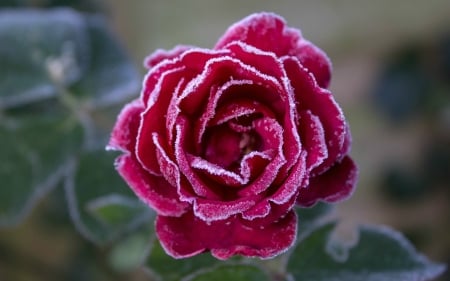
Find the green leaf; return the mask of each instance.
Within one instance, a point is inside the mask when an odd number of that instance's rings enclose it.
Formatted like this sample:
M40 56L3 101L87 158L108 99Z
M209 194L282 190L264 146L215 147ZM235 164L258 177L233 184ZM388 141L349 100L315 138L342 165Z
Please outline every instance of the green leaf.
M82 79L73 86L72 91L79 94L80 98L86 99L86 103L91 107L101 107L108 106L124 102L137 94L140 84L141 77L134 65L130 63L130 60L123 48L108 27L106 22L103 17L97 16L86 16L87 32L89 37L90 57L90 63L87 70Z
M304 281L333 281L337 280L354 281L419 281L430 280L443 272L444 266L431 262L416 252L411 244L400 234L385 227L365 226L360 228L358 244L354 246L345 245L329 239L335 223L330 223L319 228L308 236L296 247L289 260L287 270L293 276L293 280Z
M78 10L93 12L96 12L104 10L104 8L101 1L95 0L2 0L0 3L0 7L14 7L18 8L31 7L47 8L56 7L63 7L65 6L74 8Z
M299 236L309 231L315 227L319 222L320 224L321 219L333 212L334 208L334 205L321 202L317 202L314 206L306 208L300 207L296 207L296 212L299 220L298 227Z
M231 280L236 281L267 281L272 280L262 270L255 266L251 265L225 265L208 270L182 280L189 281L212 281L210 280L219 281L227 281Z
M179 281L183 277L192 273L200 269L210 268L212 266L219 263L219 261L211 256L209 253L200 254L190 258L178 260L171 257L166 254L164 250L161 246L158 240L155 239L155 242L149 257L147 261L147 266L151 272L162 280L167 281Z
M151 237L152 227L149 226L144 227L141 231L134 232L124 239L121 239L112 249L109 256L109 261L113 268L118 271L123 272L127 272L135 269L139 267L144 263L146 258L149 253L150 248L151 244Z
M90 51L87 43L89 39L85 30L84 18L70 10L45 11L31 10L0 10L0 61L0 78L0 109L17 106L44 99L56 95L56 87L51 79L56 78L61 85L68 85L80 79L82 73L87 70ZM51 77L51 71L58 77Z
M124 50L108 27L104 17L97 15L84 15L69 9L39 10L18 10L0 10L0 46L0 66L0 109L16 107L56 96L59 87L68 89L89 106L107 106L124 101L135 95L139 86L140 76L133 64L129 60Z
M129 219L138 215L144 211L143 208L146 208L141 203L137 203L135 198L126 197L120 194L107 194L107 195L94 199L86 203L86 208L100 223L111 226L117 226L124 225L129 223Z
M68 177L65 184L66 196L68 201L70 214L75 225L80 233L88 239L98 244L102 244L110 242L133 230L134 230L145 224L152 224L151 220L155 214L146 206L139 201L115 170L113 165L115 156L103 150L85 153L81 156L75 171L72 176Z
M81 148L82 140L82 130L75 120L63 117L59 119L42 116L29 116L14 120L4 120L0 118L0 177L2 181L0 191L0 226L15 224L26 215L39 199L51 189L57 185L67 171L69 162L73 155Z

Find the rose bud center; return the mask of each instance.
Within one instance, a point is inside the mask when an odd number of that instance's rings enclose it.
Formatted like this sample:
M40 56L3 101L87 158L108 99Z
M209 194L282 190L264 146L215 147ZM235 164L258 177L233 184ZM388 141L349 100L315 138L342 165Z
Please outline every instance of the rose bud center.
M244 124L248 122L237 122L242 120L235 119L224 124L211 127L206 131L204 141L204 153L203 157L210 162L229 170L235 170L239 168L242 158L247 154L253 151L259 151L261 148L261 138L253 129L253 125Z

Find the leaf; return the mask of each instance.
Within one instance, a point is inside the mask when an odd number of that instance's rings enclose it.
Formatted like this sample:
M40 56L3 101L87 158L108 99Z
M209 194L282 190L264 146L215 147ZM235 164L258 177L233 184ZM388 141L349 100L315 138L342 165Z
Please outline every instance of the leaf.
M39 116L28 116L15 120L0 120L0 169L1 186L0 191L0 226L15 224L26 215L39 199L51 189L57 185L67 171L69 162L73 154L81 148L82 140L82 129L74 120L63 117L59 119L51 117Z
M137 94L140 84L140 76L136 68L131 62L123 48L108 27L106 22L103 17L97 16L86 16L87 30L90 40L90 64L83 78L79 83L75 84L72 90L82 96L91 107L101 107L108 106L124 102Z
M50 65L53 61L53 72L58 72L60 85L68 85L80 79L82 74L88 68L88 60L90 51L86 43L89 39L85 30L84 19L71 10L44 11L32 10L0 10L0 61L0 78L0 109L17 106L44 99L56 95L56 89L50 73Z
M317 202L314 206L306 208L300 207L296 207L296 212L299 220L298 227L299 234L305 233L314 227L317 223L319 223L322 218L329 214L334 210L334 206L332 204L328 204L323 202Z
M329 239L335 223L330 223L319 228L299 243L292 254L288 263L287 270L292 275L293 280L304 281L333 281L337 280L354 281L417 281L430 280L443 272L444 266L431 262L416 252L411 244L400 234L385 227L365 226L360 228L359 235L359 241L356 246L350 247L342 244L333 244Z
M210 280L219 281L227 281L231 280L236 281L267 281L272 280L262 270L255 266L251 265L225 265L208 270L184 279L182 281L212 281Z
M149 257L147 261L147 267L152 273L160 278L159 280L170 281L179 281L183 277L196 271L200 269L209 268L214 265L219 264L219 261L211 256L209 253L206 253L194 256L187 259L178 260L171 257L167 255L161 246L158 240L155 239L155 242Z
M117 226L129 223L129 218L136 216L143 212L143 208L146 208L141 203L137 203L135 198L126 197L120 194L110 194L94 199L86 203L86 209L101 223L111 226Z
M57 96L58 87L68 89L90 106L108 106L128 99L138 91L140 76L136 69L127 56L125 51L108 27L104 17L97 15L84 15L69 9L39 10L17 10L0 10L0 46L0 78L0 109L20 106L33 102Z
M112 241L133 230L145 224L151 224L151 220L154 215L149 208L140 202L116 172L113 165L115 156L102 150L82 154L73 175L66 179L65 188L71 217L79 232L88 239L97 244L104 244Z
M2 0L0 3L0 7L20 8L33 7L45 8L60 7L70 7L74 8L78 10L92 12L99 12L105 9L103 6L101 1L91 0Z
M109 256L109 261L113 268L118 271L123 272L127 272L136 269L144 263L146 258L149 253L150 248L151 244L151 237L152 227L148 226L144 227L141 231L134 232L124 239L121 239L112 249Z

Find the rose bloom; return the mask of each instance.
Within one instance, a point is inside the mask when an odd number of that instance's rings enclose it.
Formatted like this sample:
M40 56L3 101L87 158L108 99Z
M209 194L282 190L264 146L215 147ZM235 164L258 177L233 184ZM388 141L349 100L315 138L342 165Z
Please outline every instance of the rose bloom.
M212 50L188 46L178 46L169 51L158 50L146 59L145 64L148 69L140 97L125 106L118 118L112 133L108 148L124 152L116 161L116 169L139 198L157 212L155 226L157 235L165 251L174 258L188 257L207 251L220 260L238 254L250 257L270 258L287 250L296 241L297 219L294 206L310 206L319 201L334 202L347 198L352 192L356 181L357 169L348 154L350 147L350 132L342 111L328 89L331 75L331 63L324 52L303 38L299 30L287 27L283 18L271 13L260 13L251 15L230 27Z

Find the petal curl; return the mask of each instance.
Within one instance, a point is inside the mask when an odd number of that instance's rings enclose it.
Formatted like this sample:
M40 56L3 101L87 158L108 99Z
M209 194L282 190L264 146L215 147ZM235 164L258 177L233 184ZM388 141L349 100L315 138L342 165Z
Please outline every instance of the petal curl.
M330 203L335 203L347 199L352 193L356 184L358 173L357 167L353 160L348 155L342 159L342 161L337 163L324 173L315 177L311 178L308 186L300 190L300 194L297 198L297 204L306 207L311 206L320 200Z
M312 114L318 117L323 127L328 153L328 157L317 167L313 171L314 175L319 174L325 171L338 160L342 153L343 148L346 135L346 131L347 125L343 113L341 109L334 99L332 95L328 90L318 87L314 79L295 58L283 58L285 68L294 89L297 102L298 100L297 111L300 112L310 110Z
M262 146L262 150L267 152L271 151L274 156L271 161L267 166L263 173L247 186L238 192L239 195L243 197L252 196L260 193L266 190L270 187L277 176L280 169L286 162L286 160L282 149L284 144L283 139L283 128L274 119L268 118L262 118L255 121L254 124L255 131L259 134L263 142Z
M129 153L133 153L135 149L135 145L137 140L137 134L140 122L140 115L144 110L142 102L138 99L131 102L125 106L119 114L116 122L113 128L110 138L109 142L106 148L108 150L118 150Z
M186 51L190 49L195 48L194 46L183 45L179 45L170 50L167 50L159 49L152 53L152 54L145 58L144 62L144 66L149 69L150 69L155 66L162 61L168 59L172 59L177 57Z
M272 13L263 12L254 14L247 17L231 26L219 40L214 49L219 49L223 48L230 43L236 41L240 41L264 51L275 53L278 57L289 56L295 56L313 75L317 81L318 85L324 88L328 88L331 77L331 62L325 53L316 46L302 37L300 30L287 27L285 20L281 17Z
M155 210L160 215L174 216L176 217L182 215L187 210L188 204L179 200L176 188L169 183L162 177L153 175L147 172L140 166L139 162L129 155L122 155L117 158L115 164L117 170L137 196L140 199Z
M242 224L240 220L235 217L225 220L207 223L196 217L191 211L178 218L172 217L158 216L156 220L156 232L163 247L168 254L175 258L186 258L210 250L212 255L219 259L224 260L238 254L248 257L257 257L265 259L271 258L286 251L295 242L297 227L297 218L295 213L291 211L287 215L275 222L263 226L259 226L255 228Z
M268 196L259 202L253 207L243 212L242 216L245 220L249 220L256 225L267 223L274 220L278 217L282 216L292 209L298 194L300 188L305 180L306 172L306 152L303 152L296 163L292 168L292 172L282 185L276 189L271 195L265 195Z
M325 139L325 135L324 130L319 118L311 113L312 112L308 110L300 112L300 120L299 129L301 137L301 140L303 144L303 148L307 151L307 164L308 174L313 169L320 165L328 156L328 152Z
M152 134L157 133L163 138L167 139L166 128L165 123L163 119L167 114L172 95L176 95L176 90L180 88L178 86L183 80L183 74L185 70L184 66L166 71L159 79L153 93L151 95L149 101L149 105L146 110L142 115L141 121L137 137L136 150L137 158L140 162L147 170L156 175L160 174L160 169L158 165L155 144L153 143Z

